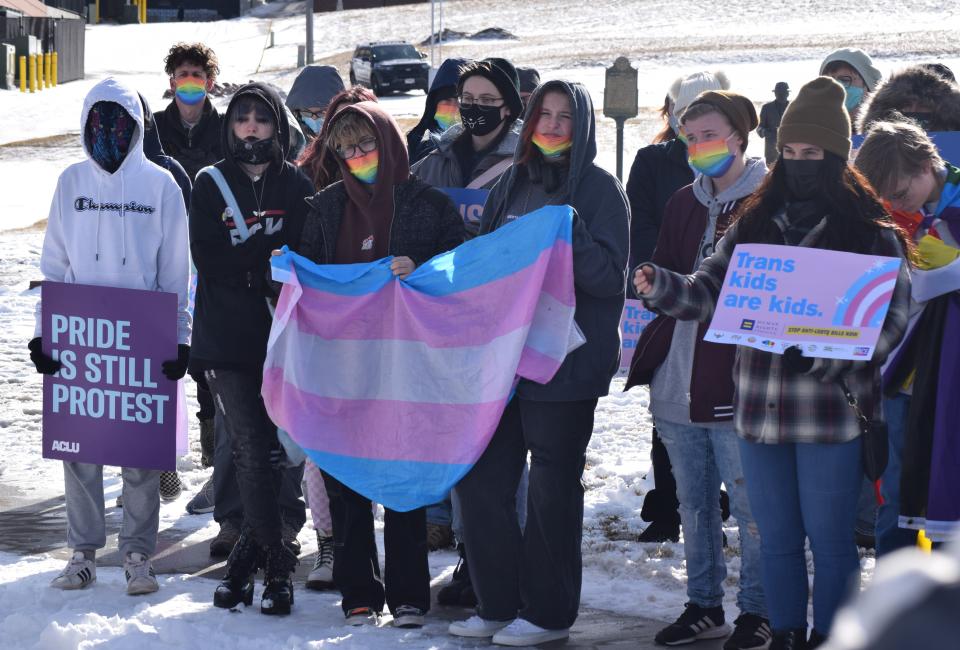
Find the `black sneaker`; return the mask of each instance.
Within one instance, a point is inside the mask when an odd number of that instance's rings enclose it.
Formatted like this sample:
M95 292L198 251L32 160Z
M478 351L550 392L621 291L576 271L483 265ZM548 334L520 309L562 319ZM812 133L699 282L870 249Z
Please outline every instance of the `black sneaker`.
M638 538L638 542L646 543L679 542L680 530L679 522L670 522L654 521L642 531Z
M183 485L176 471L163 471L160 475L160 482L159 489L161 500L165 502L173 501L179 497L182 491Z
M661 630L654 638L657 644L670 646L688 644L698 640L723 638L730 634L732 628L725 621L722 607L702 608L694 604L688 603L684 612L674 623Z
M421 628L424 624L425 612L418 607L407 605L399 605L393 615L393 626L400 628Z
M232 549L239 539L241 533L240 526L231 520L225 520L220 525L220 530L214 539L210 543L209 548L211 557L226 557L231 554Z
M735 627L733 633L723 646L723 650L766 650L770 645L773 635L768 619L753 614L743 613L734 622Z

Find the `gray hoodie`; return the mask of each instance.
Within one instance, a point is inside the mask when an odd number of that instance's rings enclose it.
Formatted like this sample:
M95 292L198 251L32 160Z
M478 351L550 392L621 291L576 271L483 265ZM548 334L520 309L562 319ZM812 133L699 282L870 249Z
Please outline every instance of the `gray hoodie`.
M650 390L650 410L654 417L681 424L690 424L690 386L695 350L698 340L699 322L677 320L667 357L654 373ZM700 266L701 262L712 254L717 240L716 231L718 219L721 215L732 215L740 201L754 192L762 182L767 172L765 161L758 158L748 158L742 174L732 186L715 195L712 179L699 173L690 187L697 201L707 209L707 223L697 254L694 271ZM725 406L717 407L729 411L729 418L723 412L721 421L710 423L697 422L698 427L732 427L733 408L731 403L728 410ZM664 216L665 222L670 216L668 209Z

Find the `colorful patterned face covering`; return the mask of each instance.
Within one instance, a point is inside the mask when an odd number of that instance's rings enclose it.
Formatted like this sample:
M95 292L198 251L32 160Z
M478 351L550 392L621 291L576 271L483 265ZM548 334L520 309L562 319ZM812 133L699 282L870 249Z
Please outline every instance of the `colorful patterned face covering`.
M360 181L366 184L374 184L376 181L379 163L378 150L373 151L345 160L345 162L351 174Z
M721 177L730 169L736 157L727 144L729 138L713 140L695 144L688 144L688 163L695 171L712 178Z
M438 104L434 118L437 124L445 131L453 125L460 122L460 115L458 107L455 102L443 102Z
M569 136L561 137L537 133L535 132L532 137L532 142L546 158L557 158L566 154L572 147L572 140Z
M107 172L112 173L119 169L128 152L136 126L136 121L116 102L102 101L94 104L89 113L84 133L85 144L93 160Z
M176 81L176 86L175 95L181 102L187 105L195 105L203 101L206 96L206 89L203 81L195 77L186 77Z

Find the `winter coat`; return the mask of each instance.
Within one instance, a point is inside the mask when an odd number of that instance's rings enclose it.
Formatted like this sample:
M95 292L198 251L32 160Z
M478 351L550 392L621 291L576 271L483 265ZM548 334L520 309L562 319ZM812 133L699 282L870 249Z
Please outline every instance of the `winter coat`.
M136 121L136 129L126 156L118 169L110 174L94 161L81 134L87 159L69 166L59 177L50 211L40 261L40 269L45 279L51 281L166 292L177 294L177 334L179 343L190 343L191 321L187 308L189 265L187 241L187 218L181 191L171 174L145 158L143 108L136 93L113 78L107 78L93 87L85 98L80 123L82 134L93 104L101 101L116 102ZM41 334L41 305L37 303L36 336Z
M464 188L474 180L487 172L490 168L504 160L512 160L519 140L519 135L523 125L522 121L516 120L503 136L492 151L479 160L468 177L464 177L454 144L462 137L469 138L461 124L452 125L440 138L437 149L412 166L411 172L426 183L438 188ZM486 182L480 189L489 189L493 187L502 175L502 173ZM477 232L469 232L472 237Z
M656 417L679 423L730 423L733 418L733 397L734 389L732 369L736 353L736 347L704 341L708 324L694 321L678 321L661 313L643 330L635 349L625 390L639 384L650 384L650 411ZM693 274L704 259L713 253L716 243L725 232L741 202L759 186L766 174L766 167L762 159L748 159L746 169L733 186L716 195L709 178L699 174L693 184L678 191L668 202L652 263L663 268L685 274Z
M867 96L860 108L857 129L858 133L865 133L871 123L891 118L894 112L904 112L918 104L931 112L928 123L923 125L927 132L960 131L960 87L932 71L921 66L911 66L894 73L880 83L874 92Z
M170 172L180 188L183 195L185 207L189 207L192 181L183 168L175 159L165 153L159 138L153 113L144 97L139 95L144 110L144 154L147 159Z
M843 376L852 392L860 402L862 411L877 419L882 419L880 407L880 366L903 336L908 320L910 281L908 264L902 264L881 333L872 360L862 362L817 358L807 374L792 373L783 366L781 355L738 345L734 369L734 427L741 438L757 443L843 443L857 438L862 431L834 377ZM714 254L705 260L695 274L685 275L655 266L654 288L644 299L650 308L681 320L710 321L735 247L739 241L737 224L733 224L717 245ZM883 230L870 249L869 254L903 258L904 253L892 230ZM804 236L798 245L816 248L826 224L826 217ZM789 226L782 212L774 221L781 234L774 241L758 242L784 245L782 234Z
M550 81L539 86L529 101L533 106L545 92L561 90L571 98L575 123L565 185L560 187L557 203L571 205L575 210L572 242L576 305L575 319L587 342L569 354L552 380L544 385L521 379L516 394L525 399L545 401L570 401L595 399L608 393L610 381L618 368L620 348L619 324L624 302L625 277L629 253L629 209L626 197L618 180L595 164L596 148L594 111L589 94L582 85L563 81ZM484 207L481 235L495 230L508 221L508 209L518 198L530 194L535 187L533 164L545 165L537 155L531 163L520 164L522 145L515 154L514 163L492 190ZM528 205L530 211L543 205Z
M453 249L464 241L463 221L449 197L418 179L410 178L394 187L394 216L391 224L388 245L389 255L410 257L418 267L437 254ZM309 210L298 247L293 248L300 254L317 263L328 264L333 262L338 236L348 197L342 180L332 184L307 200Z
M224 157L221 141L221 117L207 96L204 101L202 116L198 124L189 130L184 126L175 100L170 103L167 108L154 114L155 121L162 146L166 154L177 160L182 166L191 180L195 181L197 172L202 168L215 163Z
M258 181L253 181L231 155L214 165L223 174L237 202L241 215L228 214L226 201L211 176L205 172L198 174L194 185L189 219L191 251L198 275L194 338L190 364L192 373L212 369L259 371L265 358L267 340L272 321L266 298L274 293L269 279L270 250L297 244L307 209L304 199L313 193L312 183L292 164L272 162ZM278 94L265 84L250 84L241 88L232 99L227 111L228 116L238 99L252 95L264 100L274 110L278 126L276 137L285 159L289 145L289 133L286 113ZM239 215L245 220L251 236L242 242L234 224ZM223 129L221 147L229 152L227 131Z
M759 124L756 130L758 135L765 139L765 159L768 165L773 163L779 157L778 144L778 129L784 113L790 102L786 101L781 104L778 100L764 104L761 108Z
M424 111L419 122L407 135L407 147L411 166L423 158L436 148L437 142L432 136L438 137L442 130L435 120L437 105L440 100L439 95L445 91L455 90L460 76L460 69L470 63L469 59L457 58L449 58L442 62L435 75L427 95Z
M666 142L643 147L637 153L629 174L626 191L630 206L631 221L630 226L630 268L651 259L656 245L666 203L676 191L692 182L695 174L687 163L687 146L677 138Z

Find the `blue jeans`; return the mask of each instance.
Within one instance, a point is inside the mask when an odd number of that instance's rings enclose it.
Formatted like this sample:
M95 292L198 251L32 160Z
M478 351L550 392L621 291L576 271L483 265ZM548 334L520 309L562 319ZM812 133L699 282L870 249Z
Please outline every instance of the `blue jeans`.
M809 538L815 567L815 582L813 592L814 628L824 636L829 632L836 612L847 595L855 592L859 582L859 559L854 535L857 507L863 476L861 462L861 442L859 438L846 443L834 444L802 443L762 444L740 440L741 457L750 501L760 532L763 563L763 579L772 629L777 630L806 629L809 591L804 539Z
M876 525L876 552L878 557L904 547L909 547L915 544L917 536L916 531L899 528L901 467L907 417L910 403L910 396L901 393L891 399L885 399L883 405L884 413L888 426L889 455L888 464L881 481L881 493L884 503L879 507Z
M740 612L766 617L767 613L761 577L760 537L752 515L742 470L737 436L733 428L706 428L691 424L680 424L656 418L657 431L667 450L676 482L687 572L687 595L691 603L706 608L722 606L723 583L727 575L722 539L722 522L719 502L721 483L725 484L729 495L731 512L736 519L740 534L742 558L737 602Z

